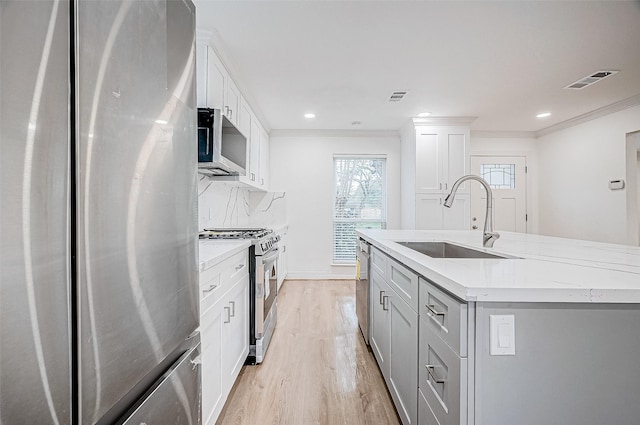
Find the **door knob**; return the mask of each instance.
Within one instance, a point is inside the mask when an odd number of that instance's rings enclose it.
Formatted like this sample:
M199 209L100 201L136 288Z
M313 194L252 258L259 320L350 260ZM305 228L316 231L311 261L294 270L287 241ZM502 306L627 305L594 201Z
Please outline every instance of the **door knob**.
M475 230L479 228L478 227L477 225L473 225L472 228L473 229Z

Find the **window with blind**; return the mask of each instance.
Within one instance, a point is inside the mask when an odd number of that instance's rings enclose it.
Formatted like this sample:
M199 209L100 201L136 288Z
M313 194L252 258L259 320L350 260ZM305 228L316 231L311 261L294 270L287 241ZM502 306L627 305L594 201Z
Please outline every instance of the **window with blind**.
M334 242L333 247L333 264L356 264L356 229L386 229L386 159L381 157L349 156L334 156L334 196L333 219Z

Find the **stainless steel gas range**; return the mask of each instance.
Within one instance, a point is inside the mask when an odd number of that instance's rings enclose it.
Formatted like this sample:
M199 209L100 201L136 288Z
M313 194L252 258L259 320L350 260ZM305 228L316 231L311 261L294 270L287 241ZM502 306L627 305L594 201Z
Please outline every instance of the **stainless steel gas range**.
M277 322L277 275L278 243L279 238L271 229L257 228L213 228L207 229L200 233L200 239L252 239L252 244L249 250L250 294L250 349L246 364L257 364L262 363Z

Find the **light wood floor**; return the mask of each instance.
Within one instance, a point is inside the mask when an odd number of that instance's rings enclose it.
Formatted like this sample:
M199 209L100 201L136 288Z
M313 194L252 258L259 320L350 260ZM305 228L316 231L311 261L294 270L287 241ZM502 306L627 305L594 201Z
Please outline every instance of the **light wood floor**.
M373 355L368 351L358 328L355 310L355 283L351 281L285 281L278 295L278 323L264 362L260 365L244 367L216 424L220 425L305 425L309 424L336 425L395 425L400 423Z

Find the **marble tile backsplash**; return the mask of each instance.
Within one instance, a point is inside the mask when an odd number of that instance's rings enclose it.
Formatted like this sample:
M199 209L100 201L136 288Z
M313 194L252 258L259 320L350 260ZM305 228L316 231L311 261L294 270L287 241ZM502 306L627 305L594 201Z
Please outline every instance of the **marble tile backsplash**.
M199 229L218 227L276 227L287 223L286 214L286 197L284 192L263 192L251 191L234 182L214 181L202 176L198 185L198 211Z

